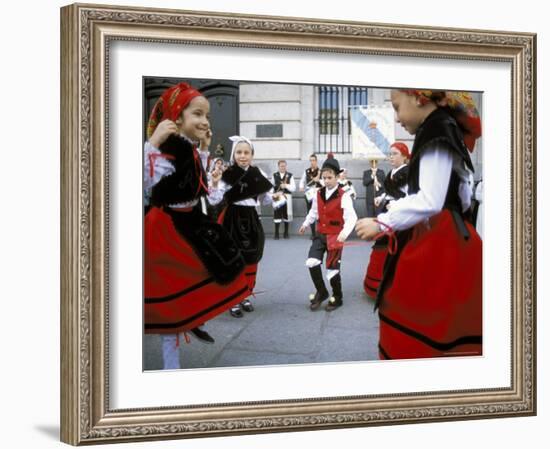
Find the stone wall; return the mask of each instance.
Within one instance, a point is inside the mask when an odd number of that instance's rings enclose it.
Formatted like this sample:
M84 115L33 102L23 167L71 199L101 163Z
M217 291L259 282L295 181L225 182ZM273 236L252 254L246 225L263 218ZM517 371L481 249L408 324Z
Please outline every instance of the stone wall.
M282 158L287 161L288 171L293 173L297 186L304 171L309 165L309 155L315 152L315 91L313 86L270 84L242 83L240 87L240 133L250 138L255 146L255 164L270 175L277 170L277 161ZM365 188L362 183L363 171L370 169L368 161L352 159L351 154L336 155L341 166L348 169L348 177L352 182L358 194L354 204L358 217L364 217L366 213L365 196ZM292 225L292 233L296 233L306 215L306 206L303 193L298 190L293 196L294 221ZM369 89L369 103L374 104L390 104L390 89ZM261 213L265 230L268 235L273 233L273 209L269 207L261 207ZM395 137L397 141L405 142L411 150L414 137L407 133L397 122L395 128ZM476 170L475 179L481 179L482 156L480 140L472 157ZM391 168L388 161L381 161L379 165L387 174ZM481 112L481 94L473 94ZM326 156L318 155L320 167Z

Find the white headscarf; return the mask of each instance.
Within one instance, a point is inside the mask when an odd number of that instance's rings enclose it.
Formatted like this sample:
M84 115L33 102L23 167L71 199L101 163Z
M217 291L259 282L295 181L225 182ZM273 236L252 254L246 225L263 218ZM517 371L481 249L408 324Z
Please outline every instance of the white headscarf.
M234 164L235 163L234 156L235 150L237 145L241 142L246 142L250 147L252 151L253 154L254 152L254 147L251 141L247 137L235 135L228 138L233 142L232 147L230 159L230 164Z

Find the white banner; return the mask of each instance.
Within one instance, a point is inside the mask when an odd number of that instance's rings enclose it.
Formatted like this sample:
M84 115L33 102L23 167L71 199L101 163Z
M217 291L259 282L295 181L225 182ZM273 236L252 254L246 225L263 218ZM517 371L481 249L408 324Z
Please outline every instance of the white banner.
M395 140L395 127L394 112L391 106L356 106L350 108L351 123L352 129L352 155L354 159L385 159L389 154L389 147Z

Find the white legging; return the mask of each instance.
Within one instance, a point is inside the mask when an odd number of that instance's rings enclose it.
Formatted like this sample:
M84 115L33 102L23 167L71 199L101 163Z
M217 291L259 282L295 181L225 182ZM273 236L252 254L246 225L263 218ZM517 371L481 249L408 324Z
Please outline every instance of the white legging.
M312 268L321 264L322 262L321 260L314 258L308 258L305 263L308 268ZM329 281L335 276L339 273L339 270L332 269L328 269L327 272L327 278Z
M163 369L180 369L179 351L178 336L177 334L161 334L162 347L163 365Z

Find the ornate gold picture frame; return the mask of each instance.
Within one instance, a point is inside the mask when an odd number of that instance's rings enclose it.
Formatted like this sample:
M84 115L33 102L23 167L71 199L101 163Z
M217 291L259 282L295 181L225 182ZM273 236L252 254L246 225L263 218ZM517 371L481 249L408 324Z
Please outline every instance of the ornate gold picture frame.
M536 145L536 38L534 34L315 20L76 4L61 9L61 242L61 440L74 445L98 443L336 428L362 426L532 415L536 413L536 265L535 155ZM274 52L281 51L362 56L366 55L441 60L495 62L509 64L511 83L505 97L511 97L510 127L504 123L500 131L510 138L511 209L507 214L511 220L509 274L511 303L504 303L511 325L509 346L510 370L509 385L492 388L470 388L466 386L436 391L403 391L395 393L334 396L330 391L313 397L273 398L259 397L253 401L130 408L113 408L112 369L110 362L110 333L115 323L110 320L110 288L115 275L110 270L111 225L110 194L111 177L117 174L110 169L109 139L111 134L109 77L113 62L108 57L115 42L155 43L162 45L207 45L217 48L251 48Z

